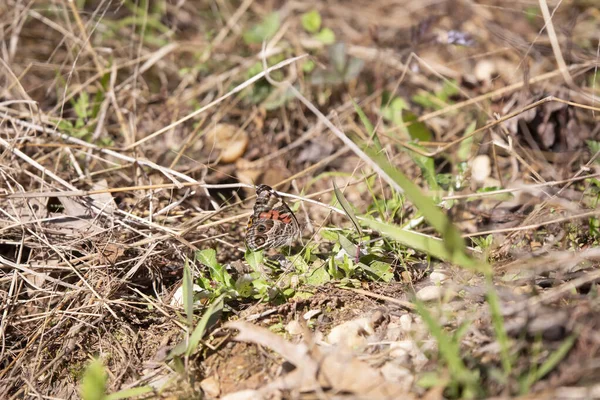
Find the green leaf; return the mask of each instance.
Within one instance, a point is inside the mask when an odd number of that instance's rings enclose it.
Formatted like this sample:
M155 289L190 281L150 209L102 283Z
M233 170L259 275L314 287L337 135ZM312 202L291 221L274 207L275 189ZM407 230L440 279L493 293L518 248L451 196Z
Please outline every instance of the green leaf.
M432 191L437 191L439 187L435 167L435 163L433 157L428 157L411 150L407 150L414 162L418 165L422 172L429 186ZM424 147L417 144L412 144L413 147L417 148L424 149Z
M446 80L443 84L441 91L437 92L437 97L444 102L448 102L451 97L459 94L460 92L457 80Z
M319 233L324 240L333 241L339 240L338 239L338 233L327 229L323 229L319 231Z
M140 386L142 387L137 387L123 390L115 393L110 394L106 396L105 400L113 400L128 399L143 395L149 393L151 393L155 390L150 386Z
M354 258L357 253L358 255L358 246L353 243L343 235L341 233L338 237L340 244L342 248L350 257Z
M576 341L576 335L571 335L564 340L556 351L552 353L540 367L537 371L536 376L536 381L542 378L556 367L561 360L564 359L575 343Z
M461 142L457 152L457 156L460 161L466 161L470 158L473 142L473 136L467 138ZM463 134L463 138L469 136L475 129L476 125L476 121L473 121L465 130Z
M404 124L402 118L402 110L408 109L408 105L405 100L399 97L395 97L389 104L382 107L381 109L382 117L387 120L391 122L396 126L403 126Z
M243 37L244 41L248 44L258 44L273 37L278 30L280 26L280 18L278 12L274 12L269 14L258 24L249 29L248 31L244 32Z
M369 120L364 112L360 106L352 99L353 106L368 134L371 136L374 134L374 127L370 120Z
M438 372L425 372L421 374L416 384L421 387L427 389L440 386L446 384L446 381L439 377Z
M359 235L362 236L362 231L354 213L350 205L344 195L333 180L334 191L336 198L344 211L353 224Z
M69 132L67 133L71 133L73 131L74 127L71 121L69 120L63 119L59 121L58 125L57 125L59 130Z
M196 252L196 259L207 266L214 268L217 268L219 265L216 256L216 251L213 249L205 249Z
M81 391L81 398L84 400L102 400L106 399L106 374L101 360L95 359L87 367L82 378Z
M316 33L320 29L321 25L321 16L317 10L313 10L302 15L301 19L302 25L305 30L310 33Z
M377 221L363 217L362 223L379 232L406 246L427 254L436 258L454 263L468 269L483 272L490 268L483 263L472 258L463 252L458 252L450 251L443 240L411 231L405 230L395 225Z
M524 394L529 392L531 386L555 368L561 360L563 360L574 345L576 341L576 335L572 335L564 339L559 348L550 355L538 369L535 364L526 375L521 378L520 387L521 385L520 391Z
M501 309L500 302L498 295L491 279L491 277L488 277L488 286L486 296L491 315L492 323L495 332L496 338L500 346L500 354L505 377L507 378L510 374L512 370L510 355L510 342L504 326L504 320Z
M451 223L449 219L436 205L431 198L422 193L419 187L389 162L382 153L376 152L372 147L364 147L363 149L368 156L399 186L404 190L406 196L420 211L434 229L442 235L449 254L456 254L456 257L464 262L471 259L465 252L466 247L461 235L457 228ZM473 261L466 263L472 266L479 264L473 260Z
M407 130L411 138L415 140L424 141L429 141L432 139L433 135L425 123L418 121L418 116L410 111L408 110L402 110L402 118L404 122L407 126Z
M264 259L264 255L262 250L258 251L253 251L249 249L247 249L245 253L245 259L254 271L259 271L260 269L260 265L263 264Z
M193 290L193 280L191 276L190 268L188 262L186 261L183 272L183 280L182 284L183 294L183 299L184 309L186 313L188 327L192 328L193 320L194 297Z
M217 261L216 257L216 253L214 249L204 249L206 250L196 251L196 259L202 263L209 267L210 275L212 279L229 288L233 287L231 277L224 267L220 265Z
M313 60L309 59L308 59L302 63L302 71L306 73L309 73L313 71L316 66L316 64Z
M198 324L190 336L186 353L187 356L192 355L196 350L200 341L204 336L207 330L211 328L220 318L224 304L224 295L221 295L211 303L211 305L207 308Z
M362 109L357 103L352 100L355 110L358 115L370 138L378 150L382 149L381 143L377 135L373 125L366 115Z
M87 112L89 105L89 95L88 93L84 91L79 96L74 106L74 110L79 119L87 119Z
M323 28L318 34L314 35L314 38L319 41L325 45L331 45L336 42L336 37L334 32L329 28Z
M591 140L586 140L586 143L590 152L592 153L592 156L599 152L600 152L600 142ZM600 157L596 157L595 162L596 164L600 164Z
M244 298L248 298L254 294L253 277L249 274L244 274L239 276L235 283L235 289L238 293L240 297Z
M465 365L461 357L460 343L452 339L451 335L445 332L442 327L429 312L421 301L415 301L417 310L427 327L429 332L436 340L438 344L438 351L448 367L448 371L455 382L464 385L466 393L463 393L463 397L467 397L474 396L478 391L478 378L477 374L469 370Z
M317 267L310 271L306 277L306 284L314 286L319 286L324 284L330 281L331 278L327 271L324 265Z
M387 283L392 281L394 275L393 270L390 264L385 262L376 260L367 265L359 262L359 266L372 274L380 280Z

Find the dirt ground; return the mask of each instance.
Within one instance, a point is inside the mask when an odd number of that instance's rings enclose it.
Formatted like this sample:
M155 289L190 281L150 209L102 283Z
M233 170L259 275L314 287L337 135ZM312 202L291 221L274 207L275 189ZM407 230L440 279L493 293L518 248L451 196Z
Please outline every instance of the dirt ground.
M0 9L0 399L115 399L119 398L212 399L457 399L461 398L600 399L599 203L600 105L600 8L595 0L486 1L345 1L329 2L145 0L3 0ZM269 228L264 238L290 236L286 244L254 253L246 247L254 225L263 223ZM273 187L267 210L256 208L258 183Z

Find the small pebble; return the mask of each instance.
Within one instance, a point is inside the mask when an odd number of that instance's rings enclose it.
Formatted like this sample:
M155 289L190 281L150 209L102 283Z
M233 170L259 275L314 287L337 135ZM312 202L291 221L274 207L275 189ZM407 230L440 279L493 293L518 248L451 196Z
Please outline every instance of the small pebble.
M400 317L400 327L401 325L403 331L408 333L409 332L412 330L412 319L410 315L406 314L405 314Z
M298 335L302 334L303 330L301 325L298 321L294 320L291 320L286 326L286 330L289 334L294 335Z
M452 298L456 297L456 293L450 290L446 290L440 286L427 286L418 291L416 295L417 299L425 302L430 301L439 300L443 298L447 300L451 300Z
M314 309L306 312L303 316L304 319L308 321L309 320L315 316L321 313L321 310L319 309Z
M205 394L210 398L215 398L219 397L220 393L220 386L219 382L215 377L211 376L201 381L200 385Z
M443 292L442 288L439 286L428 286L419 290L416 295L417 299L424 301L429 301L438 300L442 298Z
M365 344L366 342L366 336L374 334L374 329L369 318L360 318L354 320L348 321L333 328L327 337L327 341L331 344L339 344L344 345L349 348L355 348Z
M430 275L430 277L429 277L432 282L436 284L439 284L443 282L448 279L448 276L445 274L441 272L437 271L433 271Z

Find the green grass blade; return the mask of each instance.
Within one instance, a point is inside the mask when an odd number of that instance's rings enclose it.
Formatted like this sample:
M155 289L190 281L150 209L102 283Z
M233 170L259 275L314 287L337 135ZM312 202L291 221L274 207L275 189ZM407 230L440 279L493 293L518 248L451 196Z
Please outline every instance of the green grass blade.
M460 233L445 214L441 211L431 198L422 193L419 187L388 161L384 154L376 151L370 147L366 147L362 149L392 180L404 190L406 196L420 211L434 229L444 237L444 241L450 252L464 252L466 247L463 239Z
M512 370L510 354L510 342L504 326L504 319L501 312L500 301L497 292L493 286L491 278L488 275L488 287L486 295L487 300L490 310L493 328L494 328L496 338L500 346L500 350L501 360L505 376L508 377Z
M382 149L381 143L376 133L375 128L362 109L357 103L353 101L354 108L367 132L370 138L373 142L375 146L378 150Z
M187 324L190 329L193 325L193 280L192 282L190 267L187 261L184 266L183 275L183 281L182 285L183 293L183 301L184 309L186 314Z
M372 136L375 131L374 132L374 127L362 109L357 103L352 100L353 105L355 110L359 117L369 136Z
M211 305L207 308L198 324L190 336L186 353L189 356L195 352L201 339L209 328L217 322L223 309L224 303L224 295L221 295L211 303Z
M362 236L362 231L360 227L359 223L349 203L339 188L333 180L334 192L336 197L342 208L348 217L352 222L359 235Z
M566 356L575 343L576 339L576 335L571 335L563 341L561 345L540 367L537 372L536 377L536 381L542 378L556 367L561 360Z
M463 397L472 397L479 391L478 384L478 379L477 375L468 369L465 365L461 357L460 345L458 341L453 340L451 334L444 332L441 326L429 312L421 301L415 301L417 311L422 318L430 333L437 340L439 353L442 358L445 362L447 366L453 381L457 384L464 387L465 392Z
M95 359L86 368L82 379L81 388L81 398L84 400L104 400L106 397L106 374L101 360Z
M521 388L521 393L528 393L532 385L542 378L556 367L560 361L562 361L576 342L576 335L571 335L562 342L559 348L550 355L539 368L533 370L527 375Z
M393 224L389 224L364 217L361 218L362 224L366 225L375 230L406 246L425 253L436 258L447 261L478 272L485 272L490 269L486 264L475 259L462 252L451 252L445 244L443 240L421 234L403 229Z
M150 386L142 386L140 387L132 388L113 393L106 396L105 400L116 400L132 398L143 395L149 393L151 393L155 390Z

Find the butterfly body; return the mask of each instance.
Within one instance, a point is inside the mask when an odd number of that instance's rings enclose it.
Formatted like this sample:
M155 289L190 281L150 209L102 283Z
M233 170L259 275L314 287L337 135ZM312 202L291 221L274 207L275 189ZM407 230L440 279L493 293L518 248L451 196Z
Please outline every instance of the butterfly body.
M271 187L261 184L256 187L257 199L254 208L253 214L249 219L246 231L246 244L249 249L254 251L291 245L300 233L299 223L291 210L283 200Z

